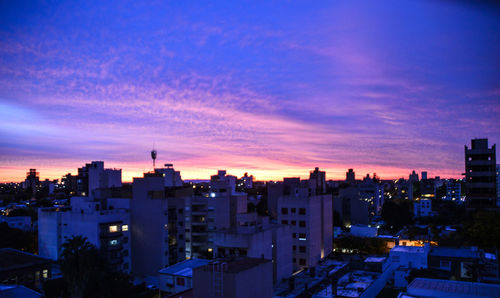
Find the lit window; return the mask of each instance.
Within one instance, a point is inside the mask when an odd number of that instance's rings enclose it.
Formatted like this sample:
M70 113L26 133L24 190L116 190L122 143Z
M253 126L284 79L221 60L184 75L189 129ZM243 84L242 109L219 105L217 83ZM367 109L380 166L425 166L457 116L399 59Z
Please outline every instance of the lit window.
M43 270L42 274L44 279L48 278L48 270L46 269L44 270Z
M111 243L109 244L113 246L118 245L118 240L112 240L108 243Z
M109 232L117 232L118 230L118 226L116 225L111 225L113 226L109 226Z
M122 231L128 231L128 225L122 225Z

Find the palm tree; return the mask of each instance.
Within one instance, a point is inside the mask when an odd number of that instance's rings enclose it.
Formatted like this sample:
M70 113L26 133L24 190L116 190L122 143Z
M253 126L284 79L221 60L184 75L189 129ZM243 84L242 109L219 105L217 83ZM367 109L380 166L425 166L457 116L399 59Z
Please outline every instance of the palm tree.
M102 267L103 263L95 246L89 242L88 242L86 237L79 236L75 236L67 240L63 245L63 250L60 265L63 276L68 286L68 290L71 297L78 298L83 298L89 285L89 281L95 274L99 272Z

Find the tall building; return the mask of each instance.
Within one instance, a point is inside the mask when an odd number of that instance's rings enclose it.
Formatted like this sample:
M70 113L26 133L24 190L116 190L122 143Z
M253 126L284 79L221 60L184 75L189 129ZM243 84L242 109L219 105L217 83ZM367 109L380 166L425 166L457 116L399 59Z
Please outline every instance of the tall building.
M165 194L165 181L163 176L158 173L145 173L143 178L133 178L133 197L131 201L131 219L133 224L130 229L132 237L132 261L134 265L133 273L136 278L145 279L152 276L156 276L159 270L169 265L169 250L170 242L168 230L169 226L168 211L168 204Z
M315 170L310 172L309 185L312 194L317 195L326 193L326 175L325 171L319 171L319 167L316 167Z
M353 184L355 181L355 171L354 173L353 169L348 169L348 172L346 172L346 182L350 184Z
M183 182L180 173L180 171L175 171L172 164L166 164L165 163L164 168L156 168L154 169L155 173L162 174L164 178L165 183L165 187L179 187L183 185Z
M465 166L466 198L467 206L470 208L491 208L496 207L497 203L496 174L496 145L492 145L491 149L488 146L488 139L471 139L471 146L470 150L466 144L465 149Z
M418 182L419 180L418 172L417 174L414 169L411 174L409 176L409 180L411 183Z
M114 268L114 269L130 273L131 267L130 252L131 254L129 228L130 224L129 199L111 199L95 201L87 197L71 197L71 206L66 208L40 208L38 212L38 233L39 255L45 257L55 260L59 260L63 249L63 244L69 239L75 236L81 236L86 237L88 241L96 246Z
M500 207L500 164L497 164L496 167L496 178L497 196L497 207Z
M278 199L278 223L292 226L292 240L293 266L295 271L303 268L316 266L321 258L329 254L332 250L333 241L332 200L332 195L319 195L309 196L305 190L294 195L283 196Z

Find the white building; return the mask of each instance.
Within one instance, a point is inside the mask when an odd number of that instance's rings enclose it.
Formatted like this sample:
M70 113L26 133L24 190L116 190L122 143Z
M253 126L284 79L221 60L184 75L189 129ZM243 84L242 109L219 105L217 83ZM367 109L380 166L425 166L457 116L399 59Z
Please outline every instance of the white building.
M290 226L286 225L269 224L269 217L260 217L255 213L246 213L237 215L238 225L230 229L215 231L213 244L216 257L248 256L249 257L269 259L273 261L273 279L274 283L291 276L293 272L292 255L292 230Z
M415 217L422 217L431 216L432 214L432 203L431 199L421 199L415 202L414 203L414 213Z
M93 198L96 189L104 188L121 187L122 185L121 173L121 169L104 169L104 161L92 161L91 163L86 165L88 173L88 197Z
M329 254L332 250L333 241L332 237L333 233L332 229L332 199L331 195L321 195L309 196L304 192L308 189L297 189L296 195L280 197L278 200L278 223L285 225L290 225L292 229L292 246L294 270L298 270L307 267L312 267L316 266L319 260Z
M424 269L428 268L428 257L430 250L430 246L427 242L423 247L415 246L396 246L392 248L389 254L393 269L397 269L401 267L412 269Z
M172 164L166 164L165 163L164 168L156 168L154 169L155 173L162 174L164 178L165 183L165 187L179 187L183 185L183 182L180 173L180 171L175 171Z
M71 207L67 208L40 208L38 212L38 224L39 256L46 257L57 261L60 258L65 241L75 236L82 236L87 238L87 240L101 250L101 251L115 269L130 273L131 267L131 261L130 257L131 253L129 228L130 222L129 203L130 199L108 199L104 202L98 201L94 201L88 197L71 197Z

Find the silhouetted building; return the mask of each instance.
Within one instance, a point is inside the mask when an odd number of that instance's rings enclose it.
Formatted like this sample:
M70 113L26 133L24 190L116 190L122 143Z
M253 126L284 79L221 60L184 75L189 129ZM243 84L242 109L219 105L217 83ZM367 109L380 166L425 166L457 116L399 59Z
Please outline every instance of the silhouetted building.
M315 170L310 172L309 185L310 190L311 188L311 193L317 195L326 193L326 173L323 171L319 171L319 167L316 167Z
M25 252L11 248L0 248L0 284L23 285L32 288L41 288L42 282L51 278L51 268L53 262L49 259L41 257ZM0 292L0 297L16 297L14 296L4 296L5 293Z
M353 169L348 169L348 172L346 172L346 182L350 184L353 184L355 181L355 171L354 173Z
M467 206L471 208L491 208L496 207L497 203L496 174L496 145L493 145L490 149L488 146L488 139L472 139L470 149L465 145L465 167L466 189L466 196Z
M411 174L409 176L409 181L413 183L416 182L420 181L419 180L418 172L417 174L414 169Z

